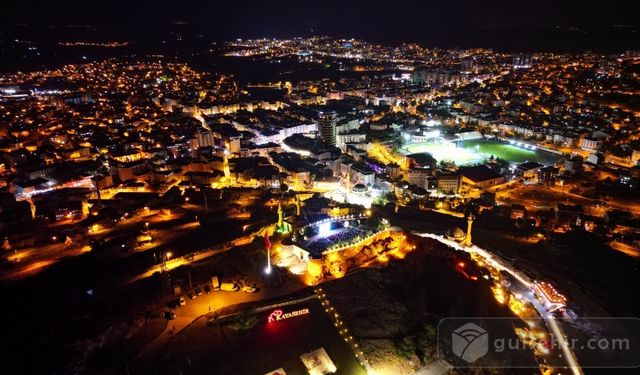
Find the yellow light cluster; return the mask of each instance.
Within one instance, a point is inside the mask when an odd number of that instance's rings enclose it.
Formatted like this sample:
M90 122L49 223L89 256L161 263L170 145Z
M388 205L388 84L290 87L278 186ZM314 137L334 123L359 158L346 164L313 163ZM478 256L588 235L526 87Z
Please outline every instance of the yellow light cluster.
M322 305L327 313L333 321L336 328L346 343L350 345L356 358L367 371L369 374L373 374L371 367L357 343L341 319L339 314L331 304L322 288L315 288L315 292L320 300Z

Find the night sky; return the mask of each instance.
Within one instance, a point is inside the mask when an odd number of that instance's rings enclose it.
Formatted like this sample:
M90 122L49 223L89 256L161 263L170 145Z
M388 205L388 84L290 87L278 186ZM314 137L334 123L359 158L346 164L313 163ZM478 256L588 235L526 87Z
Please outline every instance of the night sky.
M317 34L363 38L367 40L394 43L414 41L442 46L493 43L500 43L500 32L508 33L504 28L525 28L529 34L540 29L578 27L569 31L576 34L595 30L599 32L614 25L638 25L639 1L605 1L599 6L587 5L592 2L555 0L533 1L500 0L496 1L466 1L354 0L272 0L250 1L234 0L196 1L192 0L156 1L117 0L100 2L84 0L59 1L23 0L3 4L4 25L23 23L41 25L83 24L100 25L115 35L138 34L151 34L176 21L187 21L191 29L217 40L225 40L243 37L287 37ZM606 45L608 35L599 37L592 43ZM530 43L530 35L521 43ZM610 40L620 38L614 35ZM517 32L512 38L518 38ZM542 37L547 40L554 38Z

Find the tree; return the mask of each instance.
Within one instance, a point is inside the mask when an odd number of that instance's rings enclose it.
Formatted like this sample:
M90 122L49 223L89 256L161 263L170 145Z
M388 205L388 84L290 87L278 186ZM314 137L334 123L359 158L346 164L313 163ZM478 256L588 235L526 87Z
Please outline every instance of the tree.
M411 336L406 336L396 343L396 354L400 357L404 359L409 359L416 354L416 348L417 350L416 344L414 340Z
M436 352L437 336L436 329L431 325L425 324L422 329L418 331L416 338L416 343L417 349L420 353L421 359L424 362L430 362L430 359L434 359Z
M230 325L233 330L237 332L246 331L252 328L256 325L257 321L257 317L253 309L245 309L238 314L235 318L232 324Z
M380 196L376 197L372 203L375 205L380 206L385 206L388 202L386 198L386 196L382 195L384 196Z

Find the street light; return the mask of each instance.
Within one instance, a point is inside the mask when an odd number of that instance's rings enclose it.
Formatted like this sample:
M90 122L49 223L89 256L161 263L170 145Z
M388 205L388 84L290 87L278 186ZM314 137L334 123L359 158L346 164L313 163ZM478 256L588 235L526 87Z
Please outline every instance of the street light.
M267 275L271 273L271 261L270 256L271 258L270 251L270 247L271 249L270 243L268 247L267 245L267 261L268 261L266 269L265 267L265 272Z
M166 262L171 258L172 254L171 252L166 252L162 258L163 262L162 260L161 272L162 270L164 272L166 269Z

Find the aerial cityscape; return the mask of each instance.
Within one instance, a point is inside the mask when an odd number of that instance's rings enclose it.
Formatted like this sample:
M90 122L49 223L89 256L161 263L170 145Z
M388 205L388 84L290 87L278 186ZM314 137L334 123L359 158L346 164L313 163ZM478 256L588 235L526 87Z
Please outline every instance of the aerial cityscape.
M527 4L461 2L455 5L425 1L228 2L171 4L160 2L90 4L73 1L63 4L35 1L9 5L0 31L0 285L5 302L0 314L5 325L0 352L0 374L188 375L192 374L249 375L638 374L640 369L640 45L637 5L613 0L604 10L587 8L580 2Z

